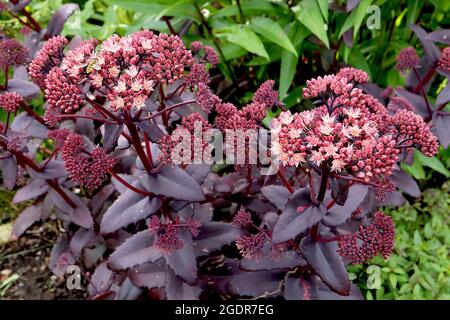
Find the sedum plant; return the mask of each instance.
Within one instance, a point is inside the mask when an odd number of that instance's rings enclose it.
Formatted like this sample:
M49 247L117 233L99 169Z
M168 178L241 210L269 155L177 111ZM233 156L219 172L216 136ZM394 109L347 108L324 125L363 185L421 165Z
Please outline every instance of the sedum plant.
M126 36L112 35L104 41L71 39L48 33L41 36L45 41L34 52L12 39L1 39L1 63L5 68L5 80L0 97L0 105L8 114L0 134L1 164L4 185L9 188L20 186L14 198L15 203L33 199L33 205L24 210L14 225L13 234L19 238L36 220L59 219L64 222L64 231L53 249L50 267L56 275L63 275L70 265L78 265L89 283L89 295L95 299L133 299L144 296L154 299L186 299L220 297L282 297L289 299L361 298L358 288L350 283L346 269L347 263L360 264L379 255L387 259L394 248L395 229L391 218L377 209L380 205L398 202L397 186L408 189L412 179L397 167L414 148L432 157L438 150L438 140L422 117L403 105L390 109L362 88L369 75L351 67L341 69L338 73L309 80L303 92L305 98L312 100L313 109L296 113L285 111L271 121L269 131L261 124L270 108L284 108L271 80L261 84L248 104L240 108L215 95L209 85L209 70L218 64L219 58L212 47L194 41L188 50L179 36L142 30ZM45 114L41 117L28 103L31 94L41 90L45 98ZM9 80L9 67L26 64L33 55L26 71L19 67Z

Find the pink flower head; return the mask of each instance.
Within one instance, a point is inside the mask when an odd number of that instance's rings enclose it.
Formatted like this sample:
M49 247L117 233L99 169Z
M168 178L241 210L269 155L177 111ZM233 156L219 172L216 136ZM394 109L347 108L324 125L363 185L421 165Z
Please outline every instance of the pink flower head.
M61 69L70 77L77 82L82 80L82 76L86 71L86 67L91 63L95 53L95 49L98 43L97 39L91 39L84 41L78 46L74 49L67 52L65 57L62 61L61 65Z
M253 98L253 101L260 104L264 104L269 108L281 105L281 102L279 100L278 93L277 91L273 89L275 84L274 80L268 80L262 84L257 90Z
M182 41L178 36L164 34L160 34L152 38L152 54L150 60L152 71L151 70L154 79L164 84L170 84L177 80L183 78L184 68L191 65L193 61L192 56L190 51L186 49Z
M409 101L402 97L398 96L393 96L395 97L390 98L389 104L388 104L387 108L390 112L394 113L398 110L402 110L403 109L409 111L413 111L413 107L411 103Z
M214 67L219 63L219 59L217 54L214 48L210 46L204 46L205 56L205 60L209 63Z
M74 85L59 67L54 67L50 72L45 80L45 94L49 108L55 109L63 113L72 113L80 108L84 103L82 94L78 86Z
M401 137L399 139L401 146L417 146L424 155L431 157L437 153L439 146L437 138L431 131L430 128L420 115L415 114L414 112L403 109L397 111L391 120L395 129Z
M51 38L46 42L42 48L37 54L30 64L28 72L33 81L42 87L46 86L44 82L46 78L48 73L55 67L59 67L63 59L64 55L63 51L68 42L66 38L61 36L57 36Z
M446 71L450 71L450 47L447 47L442 50L440 58L438 62L438 67Z
M391 254L394 248L395 242L395 228L394 223L392 217L389 216L380 211L376 211L374 215L374 223L377 227L383 240L381 245L380 252L384 259L387 259Z
M23 46L20 42L14 39L4 39L0 41L0 69L4 70L10 66L18 66L23 65L28 61L30 56L28 49Z
M213 110L219 105L222 103L221 99L211 91L211 89L204 83L201 82L197 84L196 99L198 103L201 107L204 112L208 114Z
M191 51L195 53L199 53L199 52L203 47L203 43L199 41L193 41L190 46Z
M169 255L174 253L176 251L183 248L183 242L179 239L180 229L172 223L168 223L170 224L165 225L161 228L156 236L155 240L154 245L161 253Z
M241 208L233 218L232 220L232 224L237 227L246 226L250 224L251 222L251 214L247 211Z
M359 69L354 68L350 67L346 67L339 70L338 74L337 72L337 77L341 77L346 78L348 82L362 83L366 83L369 79L369 77L367 73Z
M107 175L107 171L115 165L115 160L105 152L103 148L96 146L92 152L87 152L84 148L84 143L83 138L79 135L71 132L67 137L62 148L62 157L66 169L69 173L70 178L75 182L86 188L93 189L97 188L102 185L103 182Z
M331 93L337 95L346 95L354 86L350 83L349 83L347 79L342 77L338 77L334 75L326 75L326 76L315 79L308 80L306 83L306 86L303 90L303 94L305 98L309 99L317 97L320 95L328 94Z
M236 245L241 254L246 258L257 259L261 257L263 251L263 247L267 239L266 235L262 232L251 235L239 237L236 241Z
M49 131L48 136L50 138L55 141L56 146L58 147L62 147L67 137L70 133L70 130L66 128L60 128L62 129L57 129Z
M185 78L185 82L188 86L193 87L201 83L205 83L204 84L208 83L208 78L209 76L207 71L205 65L198 63L194 63L191 68L189 73Z
M397 62L396 66L397 70L401 71L405 71L409 69L412 69L420 66L420 59L416 51L413 47L408 47L401 50L397 57Z
M7 92L0 94L0 107L4 109L6 111L15 113L20 106L23 101L23 97L15 92Z

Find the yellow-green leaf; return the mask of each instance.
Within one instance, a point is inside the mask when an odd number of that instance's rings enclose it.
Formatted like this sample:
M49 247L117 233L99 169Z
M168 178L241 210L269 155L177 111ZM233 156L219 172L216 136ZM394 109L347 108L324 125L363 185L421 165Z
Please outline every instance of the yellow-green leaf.
M327 48L329 48L329 42L326 29L326 25L323 18L321 10L316 0L303 0L296 6L292 8L293 12L295 13L298 20L304 25L324 43Z
M278 45L292 53L297 57L298 55L292 43L284 31L278 23L268 18L260 17L256 17L251 20L250 24L250 28L254 31L262 36L268 40Z

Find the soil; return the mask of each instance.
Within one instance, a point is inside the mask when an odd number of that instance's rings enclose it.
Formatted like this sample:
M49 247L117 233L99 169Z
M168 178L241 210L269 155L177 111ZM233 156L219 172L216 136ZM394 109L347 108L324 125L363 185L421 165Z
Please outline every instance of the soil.
M0 300L22 299L37 300L70 299L86 299L86 292L83 290L68 290L66 286L66 281L64 278L55 276L48 267L52 248L60 232L60 227L57 222L49 222L38 224L31 228L21 237L16 241L9 242L0 246ZM2 283L12 278L18 278L6 290L2 287Z

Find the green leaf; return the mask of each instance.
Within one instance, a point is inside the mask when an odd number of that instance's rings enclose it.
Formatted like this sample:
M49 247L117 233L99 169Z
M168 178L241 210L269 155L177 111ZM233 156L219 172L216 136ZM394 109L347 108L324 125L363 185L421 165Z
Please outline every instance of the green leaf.
M368 63L367 60L361 52L355 45L351 50L351 51L348 57L348 63L353 66L357 68L361 69L368 73L369 77L372 78L371 71Z
M230 42L238 45L250 52L263 57L269 60L269 57L264 45L257 35L247 26L239 25L234 25L232 26L217 30L217 36L222 36L226 38Z
M256 17L251 20L250 24L250 28L254 31L262 36L268 40L278 45L292 53L297 57L298 55L293 45L288 37L284 31L278 23L268 18Z
M421 161L416 158L418 157L415 157L413 162L411 166L407 165L403 163L401 164L401 168L405 170L407 173L411 174L416 180L425 179L425 173Z
M361 0L357 7L353 10L344 23L340 30L338 38L341 38L344 33L352 27L354 28L353 31L353 37L355 38L360 27L367 13L367 9L370 4L371 4L372 0Z
M416 150L414 152L415 158L417 158L423 165L428 167L444 175L448 178L450 176L450 172L444 165L437 157L428 157L424 155L420 152Z
M329 50L329 41L327 35L326 26L322 14L321 10L316 0L303 0L296 6L292 8L292 9L300 23L304 25L323 42Z
M328 22L328 0L317 0L319 6L321 10L323 16L326 22L327 20Z
M244 15L261 15L266 14L276 16L280 16L284 15L284 9L274 3L268 1L256 0L250 0L248 1L241 1L241 7ZM239 15L239 8L235 5L227 5L222 9L218 11L214 14L214 17L224 17L235 16Z

